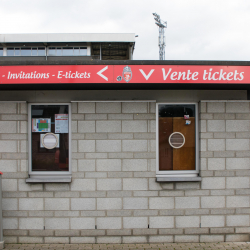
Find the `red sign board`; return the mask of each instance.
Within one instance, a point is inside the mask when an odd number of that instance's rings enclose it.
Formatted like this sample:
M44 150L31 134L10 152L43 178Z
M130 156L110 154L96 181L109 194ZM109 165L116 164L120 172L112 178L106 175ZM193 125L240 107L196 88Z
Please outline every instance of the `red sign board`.
M103 65L49 65L44 66L0 66L0 84L54 84L77 83L81 84L88 83L109 83L122 84L131 83L140 84L153 83L190 84L250 84L250 66L208 66L186 65Z

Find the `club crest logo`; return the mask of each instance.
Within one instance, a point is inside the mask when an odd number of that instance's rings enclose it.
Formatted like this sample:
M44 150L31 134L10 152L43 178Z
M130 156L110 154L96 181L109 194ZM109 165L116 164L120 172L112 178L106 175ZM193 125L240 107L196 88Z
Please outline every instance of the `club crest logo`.
M130 67L129 66L125 66L127 67L124 67L123 72L123 79L127 82L129 82L132 78L132 72Z

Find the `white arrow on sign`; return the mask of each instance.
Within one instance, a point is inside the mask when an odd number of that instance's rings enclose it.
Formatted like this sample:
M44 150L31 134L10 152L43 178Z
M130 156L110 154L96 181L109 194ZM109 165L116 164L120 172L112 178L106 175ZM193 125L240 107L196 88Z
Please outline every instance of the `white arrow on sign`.
M108 81L108 77L107 77L101 73L105 72L104 71L108 69L108 66L105 67L101 70L98 72L97 73L98 75L107 81Z
M142 74L146 80L148 80L150 76L151 76L154 71L154 69L151 69L151 70L147 76L144 71L141 69L139 69Z

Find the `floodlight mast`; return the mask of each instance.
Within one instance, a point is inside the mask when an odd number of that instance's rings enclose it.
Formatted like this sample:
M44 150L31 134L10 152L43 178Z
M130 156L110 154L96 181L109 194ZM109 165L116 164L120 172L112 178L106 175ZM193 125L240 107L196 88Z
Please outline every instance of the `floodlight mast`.
M156 14L158 13L153 13L154 19L156 21L155 23L159 28L159 44L158 42L159 49L159 60L165 60L165 38L164 29L167 28L167 22L165 22L160 19L160 15Z

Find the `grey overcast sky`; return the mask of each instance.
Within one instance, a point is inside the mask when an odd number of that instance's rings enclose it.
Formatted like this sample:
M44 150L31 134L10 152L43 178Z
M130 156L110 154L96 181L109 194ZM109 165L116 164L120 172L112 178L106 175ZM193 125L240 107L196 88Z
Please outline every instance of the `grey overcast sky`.
M158 53L158 29L154 22L152 13L157 12L165 22L167 20L166 39L166 60L238 60L246 61L250 60L250 0L128 0L124 1L114 0L23 0L0 0L0 34L9 33L134 33L139 36L136 40L136 46L134 54L134 60L156 60L159 58Z

